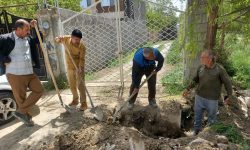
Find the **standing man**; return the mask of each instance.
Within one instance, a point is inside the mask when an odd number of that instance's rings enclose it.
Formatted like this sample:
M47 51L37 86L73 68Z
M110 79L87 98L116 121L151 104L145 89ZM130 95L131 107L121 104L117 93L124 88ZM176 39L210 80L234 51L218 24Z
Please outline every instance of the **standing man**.
M86 92L85 82L83 83L85 76L84 70L85 68L85 53L86 49L83 43L80 42L82 38L82 33L80 30L76 29L74 31L73 29L71 36L69 35L58 37L55 38L55 41L64 45L65 49L67 49L65 53L65 57L67 66L67 74L70 87L70 89L73 95L73 99L69 106L77 106L79 102L79 98L77 90L77 86L80 93L80 102L81 104L79 109L83 111L87 109L86 96L85 90ZM72 62L68 53L68 50L78 68L76 69Z
M28 110L39 100L43 93L43 88L41 83L36 74L34 74L33 67L40 68L38 49L36 44L39 43L37 38L32 38L30 35L30 26L34 28L37 23L37 20L32 20L30 24L25 20L20 19L15 22L15 29L12 33L6 34L0 36L0 55L2 59L0 61L5 65L6 69L6 75L9 83L11 87L16 101L18 106L17 111L13 113L15 117L23 122L28 126L33 126L33 122L31 120L31 116ZM27 98L26 95L27 88L31 89L31 93Z
M208 111L208 125L210 125L214 123L216 119L216 115L218 110L218 100L219 100L221 96L221 92L222 84L224 84L228 97L230 97L225 100L225 103L228 103L229 99L231 99L232 93L232 87L231 82L227 73L225 69L220 65L215 62L215 54L211 51L207 50L203 52L202 53L200 59L202 65L198 67L197 73L196 74L192 81L185 91L183 92L183 96L186 97L189 93L191 89L197 85L196 92L194 108L195 117L194 124L194 135L197 135L201 130L204 110Z
M162 66L163 66L164 58L157 48L145 47L143 48L139 48L136 52L133 59L132 74L132 83L130 89L130 95L134 94L132 93L137 93L130 100L128 104L128 108L131 109L133 108L135 100L136 100L139 90L139 88L141 81L143 75L146 75L147 78L153 71L153 76L147 81L148 85L148 92L149 90L148 97L149 105L153 107L158 107L156 103L155 97L156 93L156 75L159 70L161 70ZM156 68L156 61L158 62Z

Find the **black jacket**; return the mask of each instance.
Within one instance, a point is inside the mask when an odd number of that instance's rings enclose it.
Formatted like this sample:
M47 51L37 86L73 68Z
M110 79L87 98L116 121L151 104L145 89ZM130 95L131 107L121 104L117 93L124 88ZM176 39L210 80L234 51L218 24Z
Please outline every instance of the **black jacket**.
M7 63L11 61L9 57L9 55L14 48L15 46L15 39L14 32L11 32L11 33L0 35L0 67L2 67L2 73L0 70L0 74L2 74L5 73L5 65L2 64ZM28 40L30 47L32 62L34 68L40 68L39 56L39 52L38 49L37 44L39 44L39 41L37 37L33 37L29 36L28 39Z

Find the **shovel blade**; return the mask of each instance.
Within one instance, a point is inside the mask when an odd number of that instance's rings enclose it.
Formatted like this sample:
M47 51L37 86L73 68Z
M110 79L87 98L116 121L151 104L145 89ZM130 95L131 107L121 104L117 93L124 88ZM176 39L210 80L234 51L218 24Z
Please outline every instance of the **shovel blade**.
M63 106L67 112L72 113L76 112L74 110L74 109L67 105L63 105Z
M93 108L89 111L94 114L94 118L98 120L99 121L103 121L103 117L104 117L103 113L101 109L97 107Z

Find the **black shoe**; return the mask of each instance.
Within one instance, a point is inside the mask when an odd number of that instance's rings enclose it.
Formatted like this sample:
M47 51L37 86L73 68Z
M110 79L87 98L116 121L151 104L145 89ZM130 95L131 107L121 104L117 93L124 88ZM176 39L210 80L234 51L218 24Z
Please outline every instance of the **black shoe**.
M158 106L155 99L151 99L153 100L149 100L149 106L154 107L152 108L157 108Z
M22 121L25 125L29 127L34 126L34 124L35 123L31 122L30 117L27 116L27 115L19 113L20 112L14 112L13 114L18 120Z
M32 116L31 115L27 113L27 118L30 120L28 121L32 121Z
M133 109L134 105L134 103L128 103L127 107L128 107L129 110Z
M200 130L194 130L193 135L195 136L199 134Z

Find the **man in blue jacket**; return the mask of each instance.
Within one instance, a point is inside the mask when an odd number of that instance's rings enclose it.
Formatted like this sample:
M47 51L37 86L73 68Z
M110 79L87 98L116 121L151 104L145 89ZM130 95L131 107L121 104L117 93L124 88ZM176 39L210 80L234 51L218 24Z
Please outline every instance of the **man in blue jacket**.
M149 105L156 108L157 106L155 98L156 92L156 75L159 70L161 70L162 66L163 66L164 58L157 48L145 47L143 48L139 48L136 52L133 59L132 74L132 83L130 89L130 95L134 94L132 93L137 93L130 100L128 104L128 108L131 109L133 108L134 104L135 101L139 91L139 87L141 82L142 76L146 75L147 78L153 71L154 75L147 81L148 85L148 88L149 92L148 97ZM156 61L158 62L156 67Z

